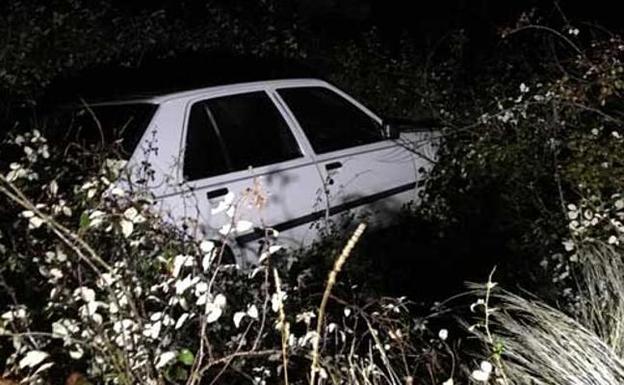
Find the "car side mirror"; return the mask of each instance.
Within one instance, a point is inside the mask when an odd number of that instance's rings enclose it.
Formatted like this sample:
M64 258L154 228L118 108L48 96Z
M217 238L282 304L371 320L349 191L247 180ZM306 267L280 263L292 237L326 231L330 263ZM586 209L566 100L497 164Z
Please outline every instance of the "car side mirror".
M391 122L385 122L384 121L383 126L384 135L386 139L398 139L400 135L400 127L397 125Z
M401 132L417 132L430 131L441 126L440 122L432 118L424 118L417 120L398 118L387 118L383 120L383 126L384 134L387 139L398 139Z

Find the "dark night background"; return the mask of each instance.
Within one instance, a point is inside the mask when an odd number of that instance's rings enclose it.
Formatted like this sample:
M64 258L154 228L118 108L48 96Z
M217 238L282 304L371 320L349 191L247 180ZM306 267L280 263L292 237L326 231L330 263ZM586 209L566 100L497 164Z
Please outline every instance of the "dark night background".
M178 25L171 31L163 31L160 37L171 40L190 31L217 28L224 15L242 31L229 36L227 30L232 24L223 24L223 37L199 47L181 47L170 41L160 42L158 36L150 37L149 31L137 31L134 39L144 39L129 43L137 47L120 48L114 55L125 54L123 50L140 50L131 54L126 65L120 56L106 59L89 59L84 63L63 64L64 69L57 72L56 76L45 74L54 84L47 89L45 102L72 99L78 94L84 97L144 91L182 89L232 80L252 80L257 78L295 76L315 76L331 78L334 71L332 49L339 50L348 41L356 41L372 31L383 50L396 55L406 43L424 63L425 57L446 44L451 36L461 35L462 42L461 65L467 80L479 73L484 66L496 56L502 29L514 25L522 15L537 10L537 20L556 26L577 22L596 25L616 31L622 27L614 3L603 0L593 2L589 5L581 2L454 0L415 2L394 0L372 1L289 0L285 1L211 1L183 0L131 1L109 0L106 8L127 29L142 28L137 20L163 17L163 23ZM257 35L258 43L279 36L282 29L291 30L303 45L305 59L269 49L259 55L253 46L245 47L245 34ZM86 11L96 13L99 7L87 2ZM61 58L72 50L70 43L64 53L59 53ZM208 62L214 70L209 73L205 69ZM90 44L100 45L96 37ZM45 12L54 11L51 3ZM210 39L210 34L204 34L201 39ZM42 94L35 83L36 95ZM139 25L125 24L124 19ZM56 39L53 34L45 39ZM45 60L44 53L39 58Z

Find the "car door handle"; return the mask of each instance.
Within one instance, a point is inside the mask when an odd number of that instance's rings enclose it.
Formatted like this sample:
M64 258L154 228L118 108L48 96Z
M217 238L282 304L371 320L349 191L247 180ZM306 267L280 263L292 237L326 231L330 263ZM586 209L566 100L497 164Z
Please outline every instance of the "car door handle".
M327 170L331 170L338 169L342 167L342 163L340 162L332 162L330 163L325 164L326 171Z
M221 189L211 190L213 191L208 191L206 195L208 199L212 199L218 197L226 195L229 191L228 188L219 188Z

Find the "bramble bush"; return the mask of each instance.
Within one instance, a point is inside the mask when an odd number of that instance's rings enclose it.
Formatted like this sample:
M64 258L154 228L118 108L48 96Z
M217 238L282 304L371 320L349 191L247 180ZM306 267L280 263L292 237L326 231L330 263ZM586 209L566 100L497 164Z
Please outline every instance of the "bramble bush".
M486 348L486 360L470 374L476 382L513 384L622 383L622 344L619 333L622 316L621 291L623 279L621 246L624 216L622 195L622 105L624 42L619 36L566 25L556 28L531 23L527 18L503 32L506 42L514 48L533 41L534 52L542 52L539 68L513 73L491 85L483 84L484 95L476 99L477 106L488 107L474 110L473 123L462 123L463 118L451 119L438 164L427 181L425 200L416 212L442 222L441 228L446 232L480 224L476 238L501 237L505 252L497 263L505 285L517 285L543 298L545 302L525 293L521 296L502 290L490 279L485 286L475 287L479 298L471 308L480 315L475 322L466 322ZM445 235L442 240L454 240L453 235ZM457 111L446 106L445 111Z
M621 344L619 336L621 317L621 247L624 216L622 194L622 103L624 43L620 36L586 26L580 29L565 22L551 27L532 20L538 17L532 13L523 16L516 26L502 30L502 38L490 60L467 81L456 59L446 53L438 64L435 53L430 53L429 67L410 65L384 52L374 40L365 48L346 50L344 64L358 67L367 62L367 55L375 56L383 71L370 73L363 69L347 71L342 79L369 74L368 82L356 88L375 105L394 104L384 98L389 88L409 83L413 88L410 101L417 100L429 90L428 105L445 125L438 163L426 180L422 204L413 211L414 219L403 222L405 237L393 233L393 240L404 244L392 250L411 250L407 254L422 261L429 254L454 261L449 264L464 279L483 275L496 263L498 277L504 286L530 290L546 302L529 295L517 296L494 287L493 282L474 293L480 297L471 309L484 316L467 323L483 343L486 362L480 366L466 348L458 360L472 366L475 382L560 384L565 383L621 383ZM448 284L454 272L442 270L429 283ZM404 237L418 238L424 221L427 247ZM568 345L573 340L585 342L578 347ZM383 79L382 86L375 85L375 75ZM485 307L487 289L492 303ZM404 75L398 83L392 80Z
M248 272L222 258L232 230L224 231L221 242L191 237L187 231L171 226L157 210L152 196L139 185L121 189L127 173L125 162L115 158L114 146L109 149L82 148L76 144L51 143L38 131L10 134L3 143L3 170L0 175L1 215L0 239L1 265L0 353L4 376L28 383L55 383L75 372L95 383L133 384L188 383L308 383L310 376L316 376L315 383L401 383L413 374L422 356L434 354L442 342L428 333L425 320L412 318L409 301L404 298L381 298L363 303L361 298L353 297L335 280L341 265L334 265L321 306L319 292L309 292L305 281L320 277L291 276L279 252L279 235L267 229L273 235L267 238L257 267ZM344 264L364 227L338 258ZM244 219L232 217L231 229L244 225ZM249 203L233 198L230 205Z

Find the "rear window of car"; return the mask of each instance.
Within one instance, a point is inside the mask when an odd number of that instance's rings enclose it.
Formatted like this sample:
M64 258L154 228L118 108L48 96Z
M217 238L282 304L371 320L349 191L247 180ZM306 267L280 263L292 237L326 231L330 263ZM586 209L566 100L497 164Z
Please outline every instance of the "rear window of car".
M129 104L89 106L62 110L46 118L46 136L81 148L88 151L97 151L101 150L112 151L123 159L128 159L133 153L157 109L157 105L148 103L133 103Z

